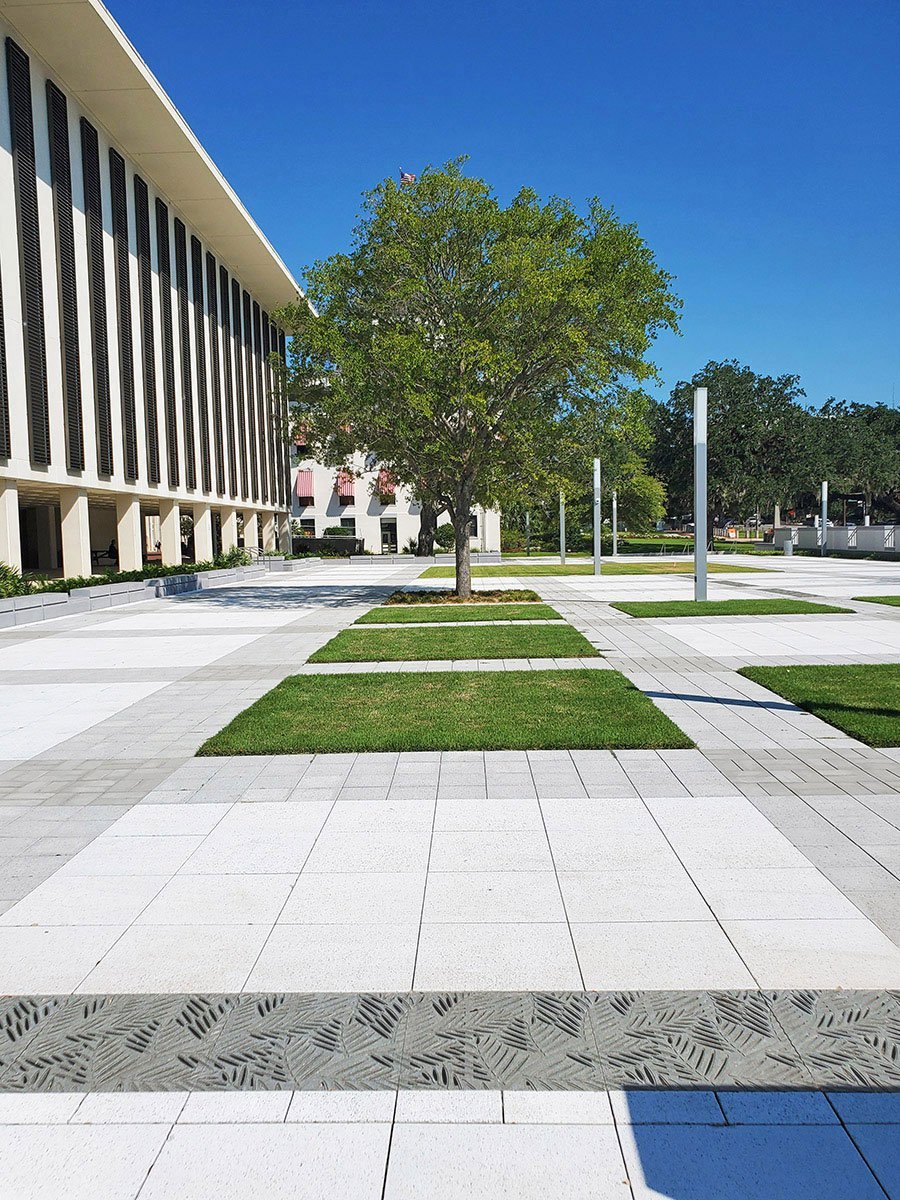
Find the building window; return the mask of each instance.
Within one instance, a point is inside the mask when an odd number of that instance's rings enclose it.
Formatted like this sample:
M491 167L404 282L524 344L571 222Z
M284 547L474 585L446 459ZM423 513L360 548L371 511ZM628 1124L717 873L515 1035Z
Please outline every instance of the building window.
M215 258L207 251L206 258L207 290L207 316L210 351L210 371L212 387L213 413L213 426L215 455L216 483L218 493L223 496L226 490L224 456L222 405L219 346L217 271Z
M247 432L244 385L243 352L243 336L241 308L241 290L239 282L232 276L231 285L231 316L233 343L235 391L237 410L237 432L242 498L249 498L249 481L247 459Z
M157 197L155 202L158 279L159 283L161 340L163 355L163 372L164 408L168 469L168 483L171 488L179 487L180 477L176 407L177 403L174 356L174 338L172 318L172 298L171 261L168 207Z
M478 516L474 513L470 515L469 526L469 536L474 538L478 537Z
M114 472L108 345L103 217L98 135L93 125L82 117L80 121L85 209L88 245L88 286L93 352L97 454L97 467L100 474L111 477Z
M123 445L124 475L127 480L134 481L138 479L138 466L131 295L126 170L124 159L115 149L109 148L109 157L117 326L119 351L120 393Z
M187 237L185 225L179 218L174 218L175 275L182 395L182 417L186 484L189 489L195 489L197 481L196 468L196 453L190 336L190 320L188 286Z
M315 537L315 520L312 518L302 518L296 522L300 529L301 536L308 537Z
M211 462L209 432L208 381L204 320L203 253L199 239L191 235L191 272L195 362L197 375L201 473L202 489L207 493L212 490Z
M69 132L66 96L48 79L46 86L48 113L51 177L54 206L62 343L63 386L66 416L65 427L68 468L81 471L85 465L80 367L76 274Z
M356 536L356 519L353 517L341 517L339 522L341 527L347 530L348 535Z
M15 199L17 214L25 360L25 393L27 406L30 459L33 464L50 464L50 441L43 292L36 178L35 152L29 58L21 48L8 37L6 44L7 78L9 98L11 142ZM0 424L0 448L7 457L11 449L6 404Z
M136 174L133 182L137 257L138 261L138 302L140 321L145 424L145 438L148 478L151 483L160 483L160 465L155 356L155 325L153 311L150 220L149 215L149 197L146 183Z

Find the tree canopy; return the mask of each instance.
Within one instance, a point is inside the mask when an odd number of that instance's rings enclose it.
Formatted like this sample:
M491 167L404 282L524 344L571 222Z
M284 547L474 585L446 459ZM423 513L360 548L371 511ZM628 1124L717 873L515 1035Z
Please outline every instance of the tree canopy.
M685 515L692 511L692 444L694 387L708 387L709 421L709 483L711 512L719 517L745 517L756 510L771 513L775 505L786 507L812 504L822 479L830 480L832 498L860 496L867 510L878 509L889 515L900 515L900 412L882 404L870 405L829 399L818 409L804 405L805 394L797 375L763 376L734 360L709 363L689 381L678 382L666 403L657 404L652 414L652 448L647 465L666 484L670 515Z
M461 160L425 170L413 186L384 181L366 195L350 251L313 264L306 274L308 300L279 313L292 339L287 378L294 421L301 422L318 459L342 467L355 450L371 453L421 500L449 512L456 533L457 591L469 594L468 528L471 506L502 504L558 487L572 466L572 437L601 432L622 384L639 383L655 373L645 355L658 331L676 326L680 302L635 226L623 223L595 198L581 215L567 199L542 200L525 188L505 207L483 180L466 176Z

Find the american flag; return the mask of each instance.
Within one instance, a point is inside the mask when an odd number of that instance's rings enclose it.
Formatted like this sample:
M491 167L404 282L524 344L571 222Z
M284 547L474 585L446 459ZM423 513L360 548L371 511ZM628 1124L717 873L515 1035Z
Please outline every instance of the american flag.
M401 185L407 185L414 184L417 178L415 174L405 171L401 167L399 174L399 181Z

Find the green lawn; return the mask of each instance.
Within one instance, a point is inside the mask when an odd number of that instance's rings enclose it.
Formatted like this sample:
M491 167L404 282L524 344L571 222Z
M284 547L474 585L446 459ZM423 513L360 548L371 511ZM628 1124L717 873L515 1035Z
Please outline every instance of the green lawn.
M739 673L751 679L862 742L875 747L900 747L900 664L861 665L836 666L744 667Z
M532 563L473 566L471 572L473 578L582 575L593 575L593 564L589 562L562 565L551 563ZM649 563L626 563L605 558L602 565L602 576L645 574L693 574L692 562L666 561L656 561ZM709 573L760 572L766 569L746 566L709 563ZM455 566L435 566L426 569L419 578L455 578Z
M853 611L840 607L790 599L738 599L734 600L700 601L657 601L613 602L610 606L633 617L642 618L658 617L663 618L709 616L772 615L797 615L820 613L847 613Z
M292 676L285 680L234 719L199 749L198 755L233 755L388 751L536 749L691 748L692 742L650 700L615 670L572 670L551 671L396 673Z
M367 662L505 658L548 658L595 657L599 652L572 626L538 626L457 627L372 630L353 628L343 631L310 657L310 663Z
M465 605L403 606L386 606L375 608L358 618L355 624L385 624L465 622L534 621L560 620L560 614L547 604L480 604L474 603Z
M895 606L900 607L900 596L896 595L881 595L877 596L862 596L852 597L856 601L874 603L891 606Z
M693 538L683 537L668 537L648 535L619 535L618 550L620 554L654 554L659 553L684 554L693 553ZM759 541L738 541L720 538L715 540L714 553L737 553L779 555L783 552L771 543ZM531 557L558 555L558 545L548 546L544 549L532 545ZM504 551L500 557L507 559L527 557L525 549L514 551ZM568 550L567 558L591 558L590 552ZM604 550L604 554L609 554L610 550Z

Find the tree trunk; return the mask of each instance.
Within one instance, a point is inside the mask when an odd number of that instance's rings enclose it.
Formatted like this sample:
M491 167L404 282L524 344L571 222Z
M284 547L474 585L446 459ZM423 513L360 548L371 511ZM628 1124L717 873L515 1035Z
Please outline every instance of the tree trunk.
M456 593L461 598L469 599L472 595L469 531L471 514L469 504L461 505L451 514L455 533Z
M422 501L420 515L420 527L417 539L416 555L420 557L428 557L433 556L434 552L435 533L437 526L438 513L434 505L429 501Z

